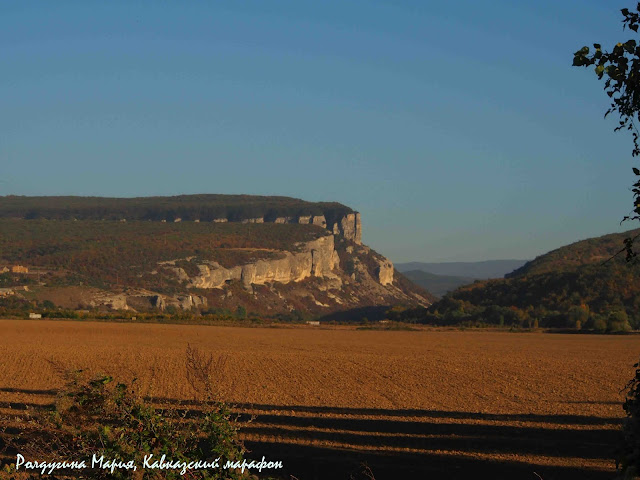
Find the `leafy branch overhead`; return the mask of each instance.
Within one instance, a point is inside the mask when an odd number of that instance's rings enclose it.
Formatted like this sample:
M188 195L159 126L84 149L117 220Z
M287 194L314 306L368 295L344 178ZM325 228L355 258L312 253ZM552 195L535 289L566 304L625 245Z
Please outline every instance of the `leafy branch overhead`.
M586 46L583 47L574 54L573 66L588 66L595 65L595 72L600 80L606 75L605 88L606 93L612 100L610 107L605 114L605 117L614 112L618 112L620 116L619 126L614 129L617 131L625 128L633 131L634 143L633 156L640 156L640 148L638 144L638 133L634 123L636 117L640 120L640 47L633 38L624 43L617 43L611 52L603 52L601 45L597 43L593 44L595 52L590 55L590 48ZM631 12L627 9L621 9L625 18L623 22L625 27L637 32L639 26L640 14ZM636 174L640 174L635 168ZM640 2L638 8L640 12Z
M574 53L573 66L584 67L595 66L595 72L599 79L605 78L604 90L611 99L610 108L605 112L605 117L612 113L619 113L619 123L614 131L625 130L632 132L634 146L632 153L634 157L640 155L640 135L635 121L640 120L640 47L635 39L630 39L623 43L617 43L610 52L603 51L601 44L593 43L594 53L586 45ZM640 25L640 4L638 2L635 13L626 8L621 9L623 28L637 33ZM640 178L634 183L632 190L634 197L633 211L635 215L625 216L623 220L640 220ZM636 256L630 241L625 243L628 261ZM640 177L640 169L634 167L633 171L636 176Z

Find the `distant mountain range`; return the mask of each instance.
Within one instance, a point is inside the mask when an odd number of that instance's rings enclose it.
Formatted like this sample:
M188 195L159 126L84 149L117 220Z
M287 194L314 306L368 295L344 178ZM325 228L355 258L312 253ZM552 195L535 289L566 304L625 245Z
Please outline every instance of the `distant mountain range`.
M448 292L455 290L457 287L472 283L477 279L470 277L466 277L443 275L438 275L428 272L420 270L412 270L408 271L402 272L408 279L440 298Z
M501 278L526 264L528 260L495 260L476 262L450 262L436 263L412 262L395 264L395 268L416 284L438 296L442 296L460 286L472 283L476 280L484 280L494 278Z
M417 262L399 263L395 264L396 269L402 273L414 270L424 271L437 275L443 275L479 279L502 278L507 274L524 265L529 260L521 260L508 259L504 260L494 260L474 262L445 262L437 263Z

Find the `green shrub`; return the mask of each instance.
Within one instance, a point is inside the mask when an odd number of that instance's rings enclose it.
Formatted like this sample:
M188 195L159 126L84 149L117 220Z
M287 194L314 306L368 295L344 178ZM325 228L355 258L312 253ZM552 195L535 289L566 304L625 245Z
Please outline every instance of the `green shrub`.
M585 305L578 306L574 306L569 309L568 316L569 326L575 328L579 330L589 319L589 307Z
M625 311L616 311L610 313L607 319L607 327L608 331L616 333L617 332L626 332L631 330L631 327L629 323L628 317Z
M247 317L247 311L245 307L241 305L237 307L236 313L236 317L240 319L246 319Z
M599 315L595 315L593 319L591 324L593 329L594 330L599 333L604 333L607 329L607 321Z
M58 395L52 410L36 410L24 425L24 432L32 431L18 448L26 460L69 461L85 461L87 469L75 470L82 478L107 479L166 480L184 478L203 480L248 478L249 474L225 468L226 462L242 460L244 448L238 436L238 428L228 406L219 400L219 393L211 383L219 373L212 371L224 364L226 358L205 357L190 347L187 351L187 377L199 396L204 397L196 411L181 410L177 407L163 408L153 405L136 392L134 380L131 384L119 383L109 376L88 377L82 370L66 373L67 385ZM186 463L204 461L218 464L206 469L188 469L184 476L183 465L173 469L144 468L145 455L150 463L160 460L164 454L167 461ZM92 468L92 459L104 457L104 462L115 460L137 466L137 472L123 468ZM40 478L40 473L31 469L29 479ZM12 478L16 480L26 478L19 470ZM47 478L59 480L57 471Z

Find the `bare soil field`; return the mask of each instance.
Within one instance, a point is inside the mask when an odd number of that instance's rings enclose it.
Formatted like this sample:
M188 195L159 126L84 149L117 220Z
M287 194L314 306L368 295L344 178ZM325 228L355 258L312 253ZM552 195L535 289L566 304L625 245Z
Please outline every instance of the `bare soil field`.
M640 337L467 331L364 331L346 327L259 328L51 321L0 320L0 422L9 422L27 407L49 404L62 382L51 363L71 369L84 368L126 381L136 376L146 394L157 400L191 401L194 395L186 379L185 352L188 345L226 359L226 368L218 373L219 389L237 410L257 417L241 429L252 456L282 459L287 472L301 479L347 478L364 461L371 467L377 480L396 478L563 478L613 478L615 465L612 459L623 415L621 390L633 374L633 366L640 354Z

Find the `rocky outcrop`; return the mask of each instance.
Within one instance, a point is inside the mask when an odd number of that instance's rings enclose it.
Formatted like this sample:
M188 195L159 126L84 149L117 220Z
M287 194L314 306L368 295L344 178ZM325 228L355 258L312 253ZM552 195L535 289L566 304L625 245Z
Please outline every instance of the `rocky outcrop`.
M378 267L376 268L377 280L381 285L389 285L393 283L394 275L394 269L393 265L390 261L385 259L386 260L378 260Z
M311 219L311 223L314 225L320 226L324 228L328 227L327 226L327 222L326 219L324 215L319 215L321 216L313 216Z
M127 303L127 298L125 294L112 294L108 292L99 292L101 293L94 294L92 299L88 302L88 306L93 308L104 307L113 310L129 310L129 307Z
M153 307L157 308L163 311L166 305L163 296L159 295L155 295L150 298L150 301Z
M165 295L155 294L152 292L140 291L138 292L130 292L126 299L126 303L127 307L122 309L131 309L145 311L150 308L154 308L163 311L168 307L172 306L184 310L190 310L193 308L207 307L207 298L203 296L187 294L178 295L174 297Z
M348 214L340 219L337 223L334 224L331 230L336 234L340 234L346 238L353 241L357 244L362 244L362 230L360 213L356 212Z
M233 220L245 224L270 222L280 224L292 223L303 224L312 224L326 229L335 235L341 235L350 240L358 244L362 244L362 236L361 215L357 212L353 212L341 217L329 224L325 215L301 215L297 217L270 217L265 220L265 217L247 218L240 220ZM216 218L211 221L214 223L226 223L231 221L227 218ZM175 218L173 222L180 222L181 218ZM167 220L161 220L163 223ZM201 220L193 220L198 222Z
M246 288L250 288L252 284L261 285L272 282L285 283L300 281L309 277L333 277L332 271L339 266L339 258L334 246L334 238L331 234L306 243L298 245L298 252L281 252L281 258L258 260L248 264L225 268L215 262L210 262L199 264L200 274L191 278L190 283L193 288L221 288L230 281L241 281Z
M189 277L183 268L177 267L164 267L171 271L175 274L179 281L188 281Z
M195 295L184 295L176 297L177 303L180 308L184 310L191 310L189 309L205 306L207 305L207 301L206 297ZM170 302L166 302L170 304Z

